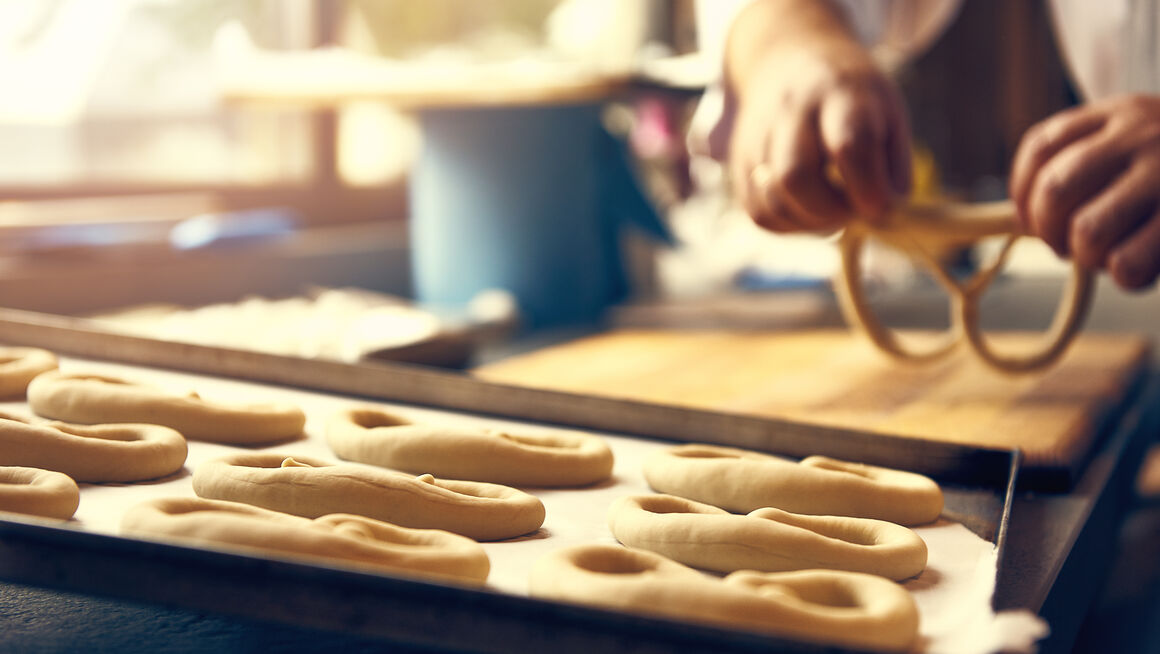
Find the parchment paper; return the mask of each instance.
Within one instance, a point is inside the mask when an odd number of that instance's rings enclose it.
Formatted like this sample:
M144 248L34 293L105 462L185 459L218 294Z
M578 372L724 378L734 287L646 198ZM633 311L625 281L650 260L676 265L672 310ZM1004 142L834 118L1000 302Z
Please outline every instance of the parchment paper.
M956 522L944 521L915 529L929 546L928 566L920 576L905 583L916 599L921 617L919 652L964 654L1032 651L1034 642L1046 634L1046 625L1030 612L1006 612L997 616L991 609L997 562L994 546ZM483 544L492 562L488 585L498 591L527 595L527 576L532 563L543 554L573 544L596 542L616 543L606 526L605 513L611 502L624 495L651 493L642 474L643 461L653 452L672 445L666 442L603 434L616 456L613 479L596 487L577 490L528 489L543 500L548 514L540 532L511 541ZM306 438L256 450L337 461L324 440L324 420L338 409L367 404L384 407L413 420L444 424L479 425L513 430L550 431L553 427L446 412L183 373L76 359L62 359L61 369L67 372L90 372L123 377L180 393L196 390L204 399L231 402L293 401L307 413ZM121 516L129 506L155 497L192 496L192 471L203 462L238 450L233 446L191 441L184 471L155 482L128 484L81 484L82 498L73 525L102 534L117 535ZM26 415L32 414L24 402L0 403L0 410Z

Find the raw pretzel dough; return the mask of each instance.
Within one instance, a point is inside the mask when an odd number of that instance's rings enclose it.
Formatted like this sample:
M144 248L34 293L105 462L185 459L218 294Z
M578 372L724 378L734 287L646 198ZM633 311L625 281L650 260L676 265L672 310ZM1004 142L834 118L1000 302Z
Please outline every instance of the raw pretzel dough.
M52 353L43 349L19 347L0 347L0 399L23 397L31 380L40 374L57 368L58 364L56 356Z
M181 434L171 428L149 424L76 425L59 422L32 424L16 419L0 418L0 465L28 466L61 472L80 482L131 482L163 477L181 469L186 459L187 445Z
M309 518L335 513L352 513L410 528L442 529L480 540L503 540L536 531L543 523L546 511L540 499L521 491L501 485L478 482L434 479L430 474L418 477L366 466L347 464L334 465L305 457L290 458L275 453L240 453L199 465L193 476L193 489L203 498L236 501Z
M905 525L925 524L938 519L943 507L943 495L938 485L927 477L914 473L814 456L805 458L799 463L751 451L711 445L692 444L674 447L656 454L645 462L644 475L653 490L710 504L736 513L747 513L760 508L772 507L795 513L873 518Z
M720 508L670 495L645 495L619 498L609 509L609 527L615 537L626 546L652 551L693 567L721 572L749 569L770 572L818 568L862 572L900 580L918 575L925 567L928 552L924 541L911 529L889 522L861 518L799 515L772 508L759 509L745 516L732 514Z
M0 510L61 520L67 520L72 517L79 505L79 490L77 484L67 475L57 472L35 468L15 466L0 466Z
M894 211L882 227L862 222L849 223L839 242L842 259L842 272L834 284L841 310L849 324L859 326L880 350L899 360L915 362L935 361L952 353L964 342L982 362L998 371L1011 374L1036 371L1051 365L1063 354L1083 326L1094 292L1094 273L1073 261L1072 273L1052 323L1036 350L1024 353L997 353L989 344L980 326L979 302L1005 262L1019 234L1014 204L1009 201L971 205L950 203L930 204L913 204ZM860 258L864 243L871 236L907 254L928 270L951 297L952 330L933 346L921 350L906 346L878 320L864 296ZM939 258L949 249L971 245L985 237L1005 236L1006 240L998 256L965 282L960 282L945 271Z
M589 485L609 478L613 467L613 454L603 440L595 436L578 432L516 435L500 431L478 428L420 425L376 408L368 407L342 411L331 418L327 427L327 439L332 450L341 458L416 473L429 473L443 477L524 486L553 487L575 487Z
M270 552L331 560L382 570L482 584L490 571L490 562L482 546L468 538L440 530L409 529L364 517L344 514L331 514L313 520L239 503L195 498L164 498L143 503L129 509L123 517L120 530L125 534L168 538L199 543L217 543Z
M189 439L233 444L261 444L288 440L301 436L306 418L299 408L286 404L227 404L203 400L195 393L183 396L113 377L49 372L38 376L28 387L28 402L33 411L41 416L83 424L130 422L164 425L177 430Z
M775 573L735 572L719 580L653 553L611 545L591 544L571 547L548 554L536 562L531 573L530 591L533 596L601 606L615 609L756 630L780 636L823 644L884 651L907 651L917 639L919 617L914 600L904 588L882 577L858 573L820 570Z

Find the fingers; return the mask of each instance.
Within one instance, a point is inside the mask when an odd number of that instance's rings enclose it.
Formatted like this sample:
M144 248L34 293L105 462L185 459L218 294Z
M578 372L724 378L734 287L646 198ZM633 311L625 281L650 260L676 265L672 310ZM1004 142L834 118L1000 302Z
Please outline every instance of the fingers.
M1038 171L1026 196L1023 213L1029 231L1039 236L1061 256L1069 256L1069 233L1075 209L1098 194L1127 168L1129 161L1125 147L1115 136L1100 132L1072 142L1047 160Z
M788 208L771 195L770 190L773 185L773 173L767 164L758 164L744 180L746 187L742 196L745 209L755 223L766 230L778 233L792 232L801 229Z
M779 204L789 209L796 224L802 230L817 230L831 228L847 219L849 214L849 204L825 176L825 162L814 113L804 110L792 118L778 123L772 135L768 159L772 180L765 197L767 204Z
M891 174L892 187L896 195L903 196L909 193L913 177L912 162L912 144L908 117L904 102L896 89L889 87L884 92L888 104L887 108L886 135L888 163Z
M888 177L885 149L885 128L880 109L862 92L843 88L827 97L821 108L819 122L821 137L828 155L840 173L851 203L858 214L873 221L881 217L890 202L890 183Z
M1143 289L1153 285L1160 274L1160 241L1160 214L1154 213L1147 222L1136 230L1123 245L1113 250L1108 259L1108 272L1121 287L1131 290Z
M1061 112L1027 130L1018 148L1012 165L1009 192L1017 207L1022 226L1025 231L1030 231L1028 208L1032 187L1044 164L1064 148L1076 141L1096 132L1103 127L1107 116L1086 106Z
M1133 167L1114 181L1094 198L1076 210L1070 224L1069 244L1072 255L1081 265L1093 269L1099 269L1107 266L1109 253L1122 242L1157 210L1155 182L1151 172L1145 167Z

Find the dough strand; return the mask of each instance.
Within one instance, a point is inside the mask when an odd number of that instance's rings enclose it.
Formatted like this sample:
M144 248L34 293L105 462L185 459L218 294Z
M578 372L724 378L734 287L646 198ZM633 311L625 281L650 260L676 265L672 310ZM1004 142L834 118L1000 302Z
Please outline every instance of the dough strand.
M133 482L163 477L182 469L187 455L187 443L180 433L168 427L146 424L77 425L60 422L34 424L11 418L0 418L0 465L24 466L62 472L78 482Z
M860 517L883 520L903 525L926 524L938 519L943 507L943 494L936 482L920 474L815 456L807 457L799 463L761 453L714 445L690 444L675 447L659 452L645 462L644 473L649 485L656 491L702 502L737 513L748 513L767 506L801 514Z
M880 350L899 360L913 362L935 361L953 353L963 343L985 364L998 371L1009 374L1033 372L1051 365L1061 357L1082 328L1094 294L1094 273L1073 261L1071 274L1052 323L1036 350L1020 353L998 353L988 342L980 325L979 302L1005 262L1015 241L1020 236L1013 203L1007 201L973 205L951 203L910 205L894 211L885 226L872 226L861 221L847 225L839 241L843 269L834 284L840 308L847 322L860 328ZM861 254L866 241L872 236L908 255L926 269L950 296L952 329L932 346L922 349L904 345L893 332L879 321L866 300L862 283ZM970 246L985 237L1006 236L999 254L967 281L961 283L944 270L940 256L953 248Z
M143 423L163 425L178 430L188 439L231 444L262 444L285 441L301 437L306 417L300 408L287 404L228 404L204 400L194 393L183 396L109 376L78 374L65 374L58 371L45 373L34 379L28 388L28 402L33 411L39 416L83 424L120 423Z
M615 501L609 511L609 527L615 537L626 546L652 551L687 565L706 570L729 572L745 569L772 572L818 568L868 573L899 580L917 576L925 567L928 553L924 542L913 530L887 521L835 516L805 516L770 508L759 509L746 515L735 515L717 507L669 495L626 496Z
M235 501L309 518L335 513L352 513L410 528L442 529L483 541L503 540L536 531L542 525L545 515L544 506L538 498L513 488L491 483L436 479L432 475L415 476L361 465L329 463L306 457L290 457L275 453L239 453L199 465L193 475L193 490L202 498Z
M197 544L223 544L252 550L334 561L376 570L476 584L484 584L490 569L490 562L482 546L468 538L440 530L410 529L356 515L330 514L313 520L239 503L195 498L165 498L146 502L131 508L123 517L121 529L124 534L185 541Z
M39 374L57 369L58 365L57 357L51 352L36 348L0 346L0 399L23 398L30 382Z
M613 469L613 454L605 442L596 436L579 432L532 434L515 434L489 429L415 424L403 418L379 409L370 407L345 410L333 416L327 426L327 441L339 458L415 473L430 473L440 477L534 487L576 487L589 485L608 479Z
M64 521L70 519L78 508L80 499L79 490L75 481L68 476L59 472L28 467L14 466L0 466L0 511L31 515Z
M732 573L722 580L704 574L655 553L604 544L577 545L547 554L536 562L531 573L530 593L537 597L588 604L626 611L752 630L818 644L896 652L908 651L917 639L919 618L914 600L904 588L882 577L858 573L822 570L772 573L745 571Z

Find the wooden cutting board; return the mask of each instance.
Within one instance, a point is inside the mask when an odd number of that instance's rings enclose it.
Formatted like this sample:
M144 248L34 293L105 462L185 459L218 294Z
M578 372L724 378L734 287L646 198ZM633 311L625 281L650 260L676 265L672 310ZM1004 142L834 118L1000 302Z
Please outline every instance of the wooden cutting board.
M1139 334L1082 334L1059 364L1044 372L1015 377L997 374L964 354L933 364L912 367L887 359L862 338L845 330L811 330L790 332L626 329L600 334L476 368L473 374L491 381L762 416L781 417L818 424L982 446L1017 447L1025 453L1025 474L1035 479L1035 486L1067 486L1082 466L1102 428L1129 397L1148 360L1149 342ZM1035 335L1005 334L996 340L996 346L1015 348L1032 344Z

